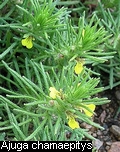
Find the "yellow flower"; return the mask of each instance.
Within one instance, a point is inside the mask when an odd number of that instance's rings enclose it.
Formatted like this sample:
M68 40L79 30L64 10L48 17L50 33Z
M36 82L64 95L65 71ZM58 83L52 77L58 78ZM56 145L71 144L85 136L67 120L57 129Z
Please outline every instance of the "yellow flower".
M80 74L82 72L83 68L83 63L79 61L77 61L77 63L74 68L74 70L76 74Z
M33 46L33 41L32 43L33 38L34 37L30 36L28 37L24 39L23 38L21 42L23 46L26 46L26 48L31 49Z
M94 104L90 104L88 105L84 105L92 111L93 112L91 112L84 108L82 108L86 115L90 117L93 116L93 113L95 109L95 105Z
M54 99L56 99L58 96L59 98L61 93L54 88L55 87L51 87L49 88L50 92L49 96Z
M68 120L69 118L68 123L69 127L73 129L78 128L80 128L79 124L75 119L73 116L68 116Z

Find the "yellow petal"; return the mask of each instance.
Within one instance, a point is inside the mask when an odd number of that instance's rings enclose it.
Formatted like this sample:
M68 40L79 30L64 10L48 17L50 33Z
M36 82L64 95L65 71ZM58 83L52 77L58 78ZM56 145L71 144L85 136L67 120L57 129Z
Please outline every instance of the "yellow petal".
M26 48L31 49L33 47L32 38L33 37L28 36L30 37L28 37L24 39L22 39L21 43L23 44L21 45L28 47Z
M56 99L56 97L60 95L60 92L55 89L54 87L51 87L49 88L50 92L49 96L54 99Z
M22 43L23 46L26 46L26 39L22 39L21 43Z
M69 127L73 129L78 128L79 128L79 123L73 118L75 117L69 117L69 119L68 123Z
M93 104L89 104L91 105L86 105L87 109L88 107L93 113L95 109L95 105ZM86 115L90 117L94 114L90 112L84 108L85 109L83 109Z
M74 69L76 74L80 74L82 72L83 68L83 63L79 62L78 61Z

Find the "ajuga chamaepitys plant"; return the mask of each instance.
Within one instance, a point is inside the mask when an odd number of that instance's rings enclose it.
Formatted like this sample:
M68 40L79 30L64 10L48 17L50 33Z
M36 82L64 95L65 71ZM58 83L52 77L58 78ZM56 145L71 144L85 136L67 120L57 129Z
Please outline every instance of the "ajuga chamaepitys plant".
M85 14L83 11L80 17L78 17L78 22L76 25L71 18L71 13L67 7L62 7L58 1L46 0L32 0L20 1L20 3L13 1L13 4L7 0L3 2L0 8L1 16L1 23L0 28L3 31L1 35L4 38L0 42L1 47L0 54L0 123L1 139L10 140L23 140L21 141L37 140L44 141L42 140L54 141L71 140L95 139L92 135L88 133L88 130L82 127L81 123L84 122L98 128L102 129L104 128L94 121L94 115L97 115L95 107L110 102L107 98L97 97L98 93L102 91L104 88L97 85L100 83L99 72L93 70L93 67L102 63L107 62L113 57L114 52L112 50L108 52L104 50L106 43L111 36L104 26L100 26L100 21L96 14L92 15L90 20L87 22ZM14 8L5 17L3 16L5 8L14 4Z

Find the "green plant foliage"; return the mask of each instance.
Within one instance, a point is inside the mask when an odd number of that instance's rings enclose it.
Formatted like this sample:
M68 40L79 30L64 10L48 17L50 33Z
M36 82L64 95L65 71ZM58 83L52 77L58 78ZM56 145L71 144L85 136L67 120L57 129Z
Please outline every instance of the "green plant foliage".
M96 72L100 72L99 70L103 71L107 74L109 78L109 82L106 85L105 89L111 89L120 84L119 73L119 68L120 70L119 63L120 58L119 51L119 43L120 39L119 35L120 23L120 7L117 6L120 6L120 2L118 2L116 7L116 5L115 4L115 9L117 9L117 11L113 12L112 11L108 9L109 10L104 9L104 5L101 4L103 3L99 3L99 6L98 17L99 15L102 20L100 23L100 25L105 27L107 31L112 34L112 36L108 41L108 43L106 43L106 48L107 52L111 52L111 51L115 52L114 57L109 60L110 61L102 64L99 64L95 69ZM103 76L102 78L103 82L105 79Z
M47 141L48 140L59 140L64 132L64 140L68 140L65 137L65 132L73 132L73 136L71 140L76 139L76 137L80 139L85 136L89 137L89 138L93 139L84 129L80 128L75 132L68 128L67 121L66 113L74 113L74 115L77 115L80 120L90 124L96 127L103 128L98 124L94 123L90 118L75 108L79 107L84 107L84 104L91 104L98 105L109 102L106 98L99 98L92 96L94 95L102 90L102 88L96 88L99 81L98 79L89 78L89 73L84 73L77 78L73 71L73 67L71 64L71 70L70 70L63 66L62 73L61 77L61 72L56 73L54 70L50 71L45 74L45 70L43 65L30 61L31 66L35 71L33 76L29 71L29 76L35 79L36 78L35 82L31 81L26 76L22 76L12 69L4 62L3 63L11 75L10 80L13 76L13 81L11 79L10 83L13 87L13 82L16 89L10 90L0 87L0 89L6 92L6 97L0 95L0 100L4 106L8 116L9 121L5 124L1 124L0 131L10 129L13 131L13 137L17 140L31 140L35 139L40 140L44 140L45 137ZM52 86L56 87L59 91L61 88L65 97L62 99L51 100L49 93L49 88ZM77 137L76 135L79 130L82 134ZM43 127L45 127L45 132L41 132ZM78 82L80 84L78 87Z
M89 134L87 129L81 127L81 123L84 122L97 128L104 129L101 125L95 122L94 123L95 107L110 102L107 98L103 97L99 98L98 94L103 91L105 86L101 79L102 75L101 70L109 74L109 79L110 85L105 88L112 88L120 83L118 76L120 67L119 66L119 27L119 19L118 14L113 15L109 9L103 11L104 7L100 2L93 14L89 13L89 8L86 7L87 2L83 3L78 1L44 0L17 0L6 0L1 2L0 7L0 47L1 45L0 54L0 140L33 141L68 141L88 139L94 140L95 138ZM95 2L94 5L98 5Z

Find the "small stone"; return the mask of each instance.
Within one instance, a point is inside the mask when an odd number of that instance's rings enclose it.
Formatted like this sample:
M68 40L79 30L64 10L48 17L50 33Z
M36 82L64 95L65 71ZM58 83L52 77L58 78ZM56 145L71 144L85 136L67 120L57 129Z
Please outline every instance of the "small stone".
M116 98L119 100L120 100L120 90L117 90L115 93Z
M110 148L110 146L106 146L105 149L108 151Z
M110 109L106 109L107 114L111 113L110 112Z
M109 148L108 152L120 152L120 142L113 142L111 145L110 150Z
M97 130L97 128L93 126L90 128L91 133L92 132L96 132Z
M91 129L92 127L92 126L84 122L80 124L80 126L86 129Z
M105 135L109 134L108 133L108 130L104 130L103 133Z
M102 105L101 106L104 111L107 107L107 104L104 104Z
M109 108L111 113L115 112L114 111L114 109L110 107L111 108Z
M96 135L98 134L94 133L91 135L96 138L98 136Z
M111 142L106 142L106 145L110 146L111 144Z
M108 125L105 123L103 123L103 127L105 130L108 129Z
M107 142L111 139L110 138L109 136L103 136L103 140Z
M103 134L102 133L99 129L97 132L98 137L99 136Z
M104 121L106 117L106 113L107 114L105 110L102 110L104 111L100 114L99 118L99 122L103 124Z
M107 117L107 119L110 119L111 117L110 113ZM106 122L107 122L107 121L106 120Z
M97 149L98 151L103 144L103 141L101 141L98 139L97 139L93 141L93 147L96 147Z
M120 127L116 126L117 125L112 125L110 129L110 130L114 135L117 139L120 139Z

